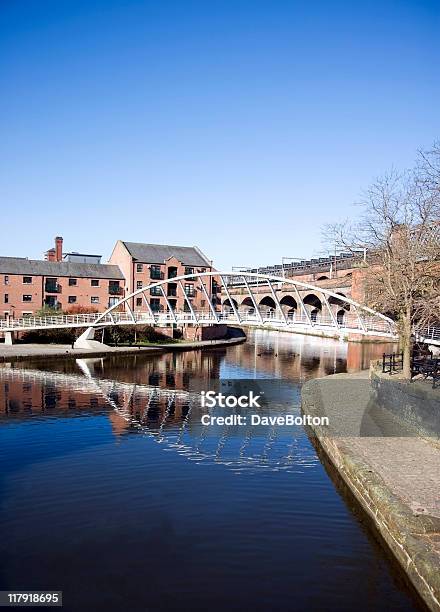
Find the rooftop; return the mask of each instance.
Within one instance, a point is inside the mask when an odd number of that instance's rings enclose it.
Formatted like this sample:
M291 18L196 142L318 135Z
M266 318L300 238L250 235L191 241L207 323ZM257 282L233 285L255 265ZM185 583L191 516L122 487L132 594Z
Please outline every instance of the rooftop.
M120 280L125 280L119 266L106 264L92 264L72 262L53 262L41 260L32 260L24 258L14 257L2 257L0 259L0 274L21 275L37 275L59 277L100 278Z
M156 264L162 264L171 257L174 257L185 265L190 266L212 267L212 262L195 246L191 247L183 246L165 245L138 243L121 241L132 257L140 262Z

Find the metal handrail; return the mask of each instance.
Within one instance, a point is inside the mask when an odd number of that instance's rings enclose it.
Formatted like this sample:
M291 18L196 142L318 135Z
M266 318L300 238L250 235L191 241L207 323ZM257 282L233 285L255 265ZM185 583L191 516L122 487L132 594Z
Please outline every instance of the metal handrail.
M0 320L0 331L29 330L37 328L45 328L93 326L96 320L100 318L98 326L114 325L120 323L136 324L141 323L165 324L176 322L190 324L223 321L238 323L234 312L227 310L219 311L216 316L209 310L202 310L192 313L188 311L162 312L156 312L152 314L147 312L114 312L103 317L100 313L94 313L40 317L29 316L18 319ZM265 308L260 308L257 313L255 309L239 310L240 317L243 323L273 323L279 325L286 326L286 321L279 311L269 311ZM363 316L362 322L367 331L388 332L388 327L385 321L368 316ZM350 313L347 313L343 320L338 323L338 330L362 330L362 325L358 318ZM308 317L303 313L294 312L286 315L287 325L309 325ZM315 327L329 327L334 329L334 321L329 315L320 313L312 322ZM440 338L440 329L430 328L430 337Z

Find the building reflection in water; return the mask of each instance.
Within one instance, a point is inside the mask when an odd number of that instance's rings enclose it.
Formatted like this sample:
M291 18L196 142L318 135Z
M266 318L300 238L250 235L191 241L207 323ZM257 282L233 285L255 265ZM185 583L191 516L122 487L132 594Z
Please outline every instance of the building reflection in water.
M115 436L144 434L191 460L221 463L235 470L260 468L298 470L314 464L317 460L312 448L304 444L304 431L299 428L237 426L220 428L204 427L199 420L205 411L200 408L200 390L210 389L210 382L224 378L278 378L291 382L291 400L271 405L270 410L277 414L300 414L300 385L304 380L347 370L354 371L368 366L370 359L380 357L385 347L379 345L351 344L316 338L256 330L246 343L228 348L165 354L151 357L143 355L62 361L51 363L26 363L17 367L7 366L0 368L0 419L3 423L32 418L55 418L102 413L108 418Z

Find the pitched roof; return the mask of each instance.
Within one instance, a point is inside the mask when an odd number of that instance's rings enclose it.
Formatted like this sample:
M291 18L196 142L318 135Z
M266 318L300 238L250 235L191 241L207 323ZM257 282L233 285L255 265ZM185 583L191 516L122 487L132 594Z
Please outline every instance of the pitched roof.
M141 262L156 264L163 264L169 257L174 257L185 265L190 266L194 266L211 267L212 263L207 258L197 247L149 244L128 242L122 241L126 248L133 258Z
M121 280L125 279L120 269L117 265L103 264L92 264L61 261L63 262L52 262L40 260L31 260L26 258L10 257L0 257L0 274L35 275L59 277L99 278Z

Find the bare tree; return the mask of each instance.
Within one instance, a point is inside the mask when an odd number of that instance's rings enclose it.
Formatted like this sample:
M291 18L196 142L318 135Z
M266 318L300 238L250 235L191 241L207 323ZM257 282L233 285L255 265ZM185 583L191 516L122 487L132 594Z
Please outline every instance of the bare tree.
M362 250L367 253L363 263L365 270L365 297L368 305L390 316L396 320L403 357L403 373L406 378L411 378L411 338L413 333L425 326L440 321L440 147L437 143L432 150L419 152L418 162L414 170L402 174L393 171L377 179L366 191L360 204L363 212L359 221L354 223L348 221L325 227L324 235L339 249L355 251Z

